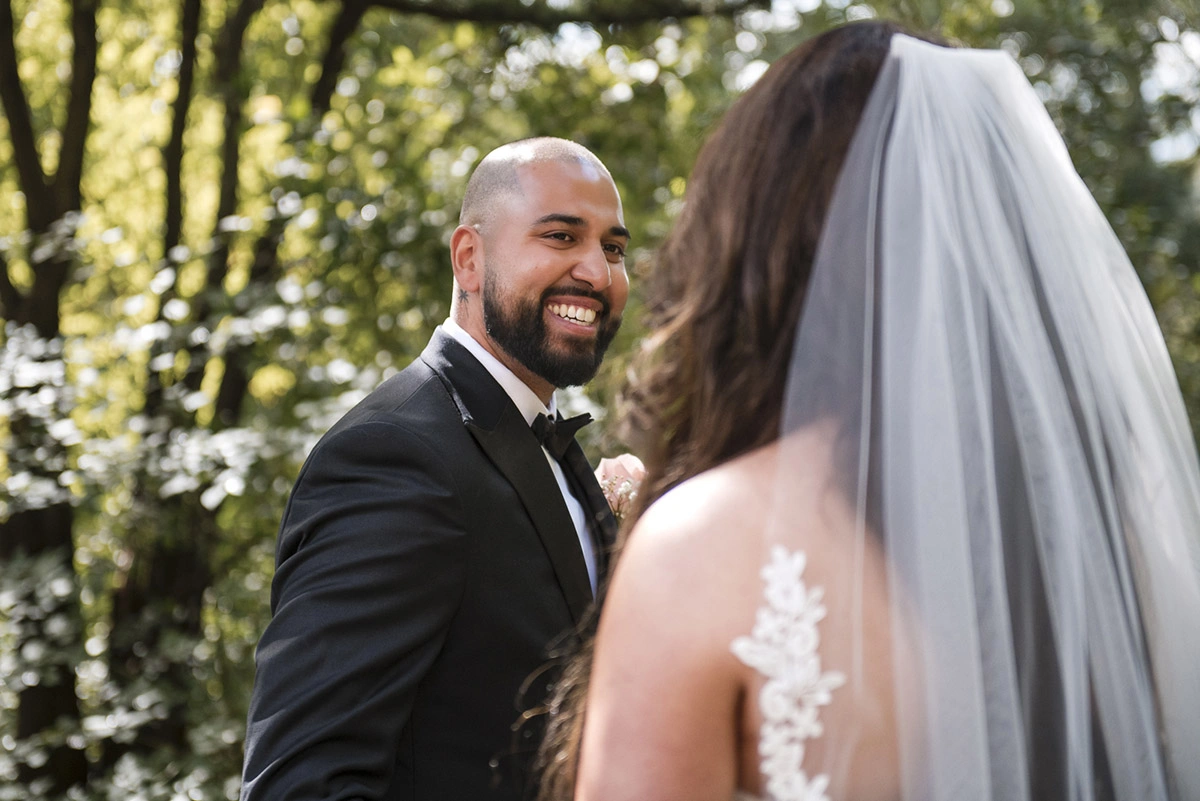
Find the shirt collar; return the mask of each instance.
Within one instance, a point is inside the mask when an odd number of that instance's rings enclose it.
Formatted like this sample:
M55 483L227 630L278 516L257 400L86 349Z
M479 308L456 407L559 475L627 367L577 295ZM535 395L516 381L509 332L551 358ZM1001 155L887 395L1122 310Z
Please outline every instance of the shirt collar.
M474 356L505 391L530 426L538 414L546 414L554 419L556 412L556 399L552 393L549 409L540 399L535 392L494 356L490 353L469 333L448 317L442 324L441 328L466 348Z

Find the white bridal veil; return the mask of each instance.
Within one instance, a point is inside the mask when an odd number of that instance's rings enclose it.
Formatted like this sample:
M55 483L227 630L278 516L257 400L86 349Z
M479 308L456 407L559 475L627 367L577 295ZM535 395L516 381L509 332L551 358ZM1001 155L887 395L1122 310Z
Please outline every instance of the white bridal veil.
M948 49L896 35L845 161L819 248L797 337L786 397L780 492L813 458L796 432L834 421L834 473L850 509L851 565L824 589L841 610L820 625L827 666L846 675L830 706L855 704L865 725L830 720L806 770L829 776L834 801L871 765L854 754L891 754L904 801L1200 800L1200 470L1178 385L1151 307L1127 256L1072 165L1061 138L1019 67L1002 52ZM890 663L869 658L873 620L882 613L892 634ZM805 548L781 512L769 544ZM869 584L872 558L887 578L882 611ZM893 733L891 744L867 743L868 731ZM872 695L882 673L892 692ZM880 697L895 709L872 707Z

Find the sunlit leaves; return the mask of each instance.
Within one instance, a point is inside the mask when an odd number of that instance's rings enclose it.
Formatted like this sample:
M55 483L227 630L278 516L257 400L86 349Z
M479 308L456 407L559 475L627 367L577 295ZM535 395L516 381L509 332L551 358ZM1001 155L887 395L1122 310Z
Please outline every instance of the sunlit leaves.
M184 138L182 240L167 254L163 241L166 145L182 64L178 0L99 5L100 52L81 212L41 238L24 231L25 198L18 190L6 120L0 114L0 245L18 289L30 286L35 250L68 255L79 267L61 298L62 338L31 363L21 332L9 332L0 371L1 430L19 414L43 427L43 440L0 461L8 501L37 499L41 488L75 504L75 562L85 618L25 652L11 628L0 634L0 673L8 682L70 648L85 725L49 730L43 740L11 744L9 716L0 725L0 788L22 760L43 759L48 743L74 739L97 765L105 743L134 740L184 702L188 711L188 756L124 756L93 785L91 797L235 797L253 645L265 622L275 529L299 463L319 435L378 383L411 361L448 310L451 281L446 245L468 173L493 146L536 133L571 137L594 149L615 175L632 235L633 302L604 371L588 390L559 398L567 410L608 409L638 337L639 276L678 213L697 148L727 107L770 63L803 39L836 24L873 15L898 19L972 46L1003 47L1018 59L1062 130L1075 162L1130 252L1151 294L1193 409L1200 408L1199 238L1194 177L1200 34L1172 3L1016 0L775 1L730 19L687 19L635 26L474 24L372 9L350 37L325 112L313 114L314 95L339 2L267 2L249 23L242 52L240 127L230 132L214 75L219 35L235 3L204 3L197 45L197 84ZM65 0L16 0L20 68L47 170L55 167L70 59ZM115 607L158 551L194 538L198 570L204 570L198 624L164 629L163 642L134 637L177 614L160 598L141 617L113 626ZM0 587L24 587L20 610L0 596L0 618L15 626L41 604L30 575L50 588L62 567L0 578ZM232 214L216 219L225 137L239 142L238 199ZM224 379L241 371L245 379L234 420L215 414ZM463 0L457 7L561 12L566 4ZM616 448L608 420L589 428L589 448ZM213 253L226 242L230 249L219 284L208 281ZM640 0L610 0L577 8L635 9ZM120 676L122 646L142 677ZM12 709L14 692L0 690L0 708Z

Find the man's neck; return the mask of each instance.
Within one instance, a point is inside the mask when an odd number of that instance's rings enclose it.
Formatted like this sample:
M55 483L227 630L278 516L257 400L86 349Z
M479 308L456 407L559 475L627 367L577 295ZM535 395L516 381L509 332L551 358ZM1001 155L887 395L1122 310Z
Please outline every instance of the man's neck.
M556 408L553 386L532 374L521 365L511 366L513 360L501 351L503 358L488 346L489 340L482 341L449 317L443 324L443 330L467 348L503 388L529 423L539 413L549 413L552 417ZM530 377L537 383L531 383Z

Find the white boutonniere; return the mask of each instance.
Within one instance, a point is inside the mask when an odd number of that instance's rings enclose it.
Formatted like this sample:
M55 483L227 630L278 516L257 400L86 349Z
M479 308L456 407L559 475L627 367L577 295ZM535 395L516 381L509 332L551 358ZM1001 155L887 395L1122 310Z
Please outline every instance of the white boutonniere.
M618 521L622 520L632 507L637 497L638 490L645 474L645 469L640 459L632 454L626 453L613 458L603 458L595 472L598 481L612 511Z

